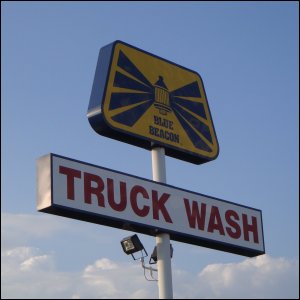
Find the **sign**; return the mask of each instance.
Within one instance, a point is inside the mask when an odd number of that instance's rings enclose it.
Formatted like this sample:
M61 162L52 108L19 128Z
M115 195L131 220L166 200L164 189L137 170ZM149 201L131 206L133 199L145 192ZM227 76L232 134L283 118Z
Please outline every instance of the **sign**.
M146 234L154 236L162 232L170 234L170 238L174 240L251 257L265 253L262 219L262 214L260 210L240 205L230 202L145 179L53 154L49 154L40 158L37 163L37 210L48 213Z
M202 80L199 74L184 67L132 46L120 41L117 41L102 48L99 55L88 111L89 122L96 132L102 135L148 149L156 145L164 147L167 155L197 164L205 163L214 159L218 156L219 148L217 139Z

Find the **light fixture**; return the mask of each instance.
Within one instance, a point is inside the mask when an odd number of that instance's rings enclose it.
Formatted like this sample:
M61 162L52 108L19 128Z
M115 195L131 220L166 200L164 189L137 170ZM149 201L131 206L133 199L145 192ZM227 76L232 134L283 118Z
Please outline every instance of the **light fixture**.
M157 246L155 246L150 258L149 263L150 264L156 264L157 262ZM173 248L171 243L170 245L170 256L172 259L173 255Z
M124 252L128 255L131 254L134 260L141 259L139 258L144 257L148 256L148 255L144 247L136 234L133 235L128 237L127 237L121 240L121 244ZM137 251L141 251L141 257L137 258L134 257L133 253L139 252Z

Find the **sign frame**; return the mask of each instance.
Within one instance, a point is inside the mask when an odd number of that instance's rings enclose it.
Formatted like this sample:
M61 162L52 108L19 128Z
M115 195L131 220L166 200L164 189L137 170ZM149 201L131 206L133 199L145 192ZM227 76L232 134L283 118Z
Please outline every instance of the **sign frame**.
M238 204L225 200L180 188L170 185L143 178L107 168L69 158L51 153L40 158L37 162L37 210L43 212L75 219L116 228L132 231L154 236L160 233L169 233L171 239L177 241L200 246L237 254L250 257L265 254L265 248L262 217L262 211L248 206ZM118 176L124 176L148 183L155 187L163 187L194 195L197 197L207 198L218 203L233 205L248 210L254 210L260 217L259 223L262 227L258 229L261 235L262 250L247 247L197 236L160 227L142 223L101 214L57 204L54 200L53 196L55 192L54 187L54 175L53 173L54 159L67 161L71 163L80 164L87 168L91 167L105 171L113 172Z
M153 147L164 147L166 155L182 160L196 164L202 164L213 160L217 158L219 154L219 146L217 137L205 90L201 76L196 72L173 62L133 46L119 40L101 48L99 54L89 105L87 115L90 125L98 134L149 150L153 149ZM114 54L115 48L119 45L130 48L141 53L192 74L198 78L200 83L205 110L208 124L209 135L212 140L212 155L207 150L206 154L200 154L194 151L195 147L186 148L186 145L183 146L166 143L157 137L157 129L156 127L153 135L143 136L130 130L132 129L125 130L124 126L116 128L106 115L104 104L108 101L105 97L107 92L108 84L113 63ZM190 132L195 135L192 128ZM181 122L185 122L183 117ZM207 126L203 124L200 126Z

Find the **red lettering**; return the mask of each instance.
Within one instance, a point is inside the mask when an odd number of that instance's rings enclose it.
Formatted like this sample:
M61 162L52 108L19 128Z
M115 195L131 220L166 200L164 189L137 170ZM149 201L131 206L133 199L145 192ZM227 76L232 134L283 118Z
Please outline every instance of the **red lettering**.
M92 203L92 194L93 194L97 197L98 201L98 206L105 207L104 198L104 197L102 193L104 189L104 183L102 179L98 176L90 173L84 172L84 199L85 203L90 204ZM92 187L92 182L96 183L96 186Z
M126 207L127 203L126 184L125 182L120 182L120 198L119 203L117 203L115 202L114 191L114 184L113 179L108 178L107 181L107 189L108 201L112 209L113 209L116 211L123 211Z
M184 201L187 217L188 217L189 225L191 228L195 228L196 226L196 222L198 225L198 229L200 230L204 230L205 221L206 213L206 205L205 203L201 203L201 212L199 215L199 209L198 204L196 201L192 201L192 212L190 207L189 200L185 198L184 197Z
M59 166L59 173L63 174L67 176L67 197L69 200L73 200L75 199L74 180L76 178L81 178L81 172L77 170L70 168L62 166Z
M221 235L225 235L224 229L222 223L220 215L218 208L219 207L213 206L212 205L211 211L210 218L208 226L208 232L214 232L212 231L217 230L219 231Z
M171 223L173 223L167 210L165 206L166 201L169 199L170 195L171 194L164 193L159 199L158 196L158 192L154 190L152 190L152 197L153 213L153 217L154 219L159 220L159 212L160 210L166 222Z
M239 220L239 216L236 211L231 210L227 210L225 214L225 216L226 222L232 227L226 227L226 231L228 235L232 238L236 239L240 238L241 234L241 230L239 225L235 220ZM236 230L234 232L232 229L232 228ZM234 218L234 221L233 219L231 218Z
M258 243L258 236L257 221L256 217L252 216L252 224L251 226L248 222L247 216L246 214L242 214L243 225L244 239L247 241L249 241L249 232L252 232L253 234L254 242L257 243Z
M146 190L141 186L136 185L136 186L133 187L130 193L130 199L131 205L133 210L138 216L143 217L147 216L151 207L144 205L142 209L139 208L137 204L137 196L139 193L142 194L143 198L148 199L149 199L149 196Z

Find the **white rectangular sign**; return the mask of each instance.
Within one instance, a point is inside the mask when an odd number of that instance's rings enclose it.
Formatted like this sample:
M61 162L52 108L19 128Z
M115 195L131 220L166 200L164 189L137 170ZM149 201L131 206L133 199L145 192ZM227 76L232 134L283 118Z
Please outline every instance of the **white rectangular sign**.
M172 240L179 241L252 257L265 253L262 222L262 214L260 210L240 205L182 189L97 166L53 154L49 154L40 158L37 163L37 209L40 211L127 230L139 232L155 236L161 232L169 233Z

